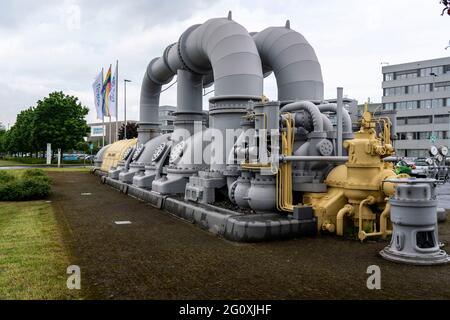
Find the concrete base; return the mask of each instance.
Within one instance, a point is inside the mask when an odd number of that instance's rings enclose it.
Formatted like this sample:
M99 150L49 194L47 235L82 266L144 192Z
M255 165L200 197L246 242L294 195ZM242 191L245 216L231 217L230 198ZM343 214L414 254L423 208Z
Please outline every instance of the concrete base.
M275 213L253 214L242 214L208 204L197 204L183 200L163 195L156 192L143 189L103 176L102 182L124 193L144 201L159 209L163 210L180 218L196 225L203 229L232 241L243 242L257 242L301 237L315 235L317 232L317 222L315 218L308 220L299 220L295 219L290 216L285 216ZM96 170L95 173L100 174Z
M440 250L436 252L428 254L413 255L409 254L402 254L396 251L391 249L391 246L387 246L382 250L380 251L380 255L387 260L395 262L410 264L415 265L435 265L449 263L450 261L450 257L444 250Z
M152 183L155 179L156 175L156 173L148 175L144 174L140 175L135 175L133 178L133 185L139 188L150 189L152 188Z
M119 180L124 183L131 184L133 182L133 178L137 172L138 171L130 171L132 170L125 172L120 172L119 175Z
M109 177L113 179L117 180L119 179L119 175L122 171L122 168L120 168L114 169L116 168L112 169L108 172L108 177Z

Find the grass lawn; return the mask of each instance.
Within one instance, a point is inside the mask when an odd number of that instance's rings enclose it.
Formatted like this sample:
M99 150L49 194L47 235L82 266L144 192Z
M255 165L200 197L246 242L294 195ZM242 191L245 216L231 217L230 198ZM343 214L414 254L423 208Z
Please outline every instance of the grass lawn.
M29 164L23 164L15 161L7 160L0 160L0 167L11 166L32 166Z
M50 203L43 201L29 201L27 202L0 202L0 299L76 299L83 298L78 290L69 290L66 286L67 277L66 268L71 265L68 253L64 248L55 217Z

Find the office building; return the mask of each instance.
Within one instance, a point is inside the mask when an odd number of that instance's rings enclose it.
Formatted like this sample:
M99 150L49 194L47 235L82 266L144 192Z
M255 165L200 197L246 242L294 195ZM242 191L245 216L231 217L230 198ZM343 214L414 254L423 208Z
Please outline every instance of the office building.
M391 65L382 67L383 79L382 85L383 91L382 101L384 110L396 110L396 131L398 139L395 143L396 152L398 156L413 157L425 157L429 155L428 151L431 145L441 145L450 146L450 124L449 120L450 102L450 57Z

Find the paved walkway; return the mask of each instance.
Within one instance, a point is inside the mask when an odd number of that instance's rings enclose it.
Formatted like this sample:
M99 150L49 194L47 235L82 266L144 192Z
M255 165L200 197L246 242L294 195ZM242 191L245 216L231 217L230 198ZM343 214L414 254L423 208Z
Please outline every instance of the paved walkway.
M198 228L101 184L98 177L88 173L50 172L54 182L54 193L51 199L64 234L64 240L71 252L73 264L81 266L83 289L89 297L104 299L116 298L131 299L313 299L321 298L382 299L408 298L413 299L450 298L450 266L420 267L396 264L384 260L376 254L388 243L371 241L363 244L330 236L256 244L237 244L220 239ZM382 274L382 290L367 290L367 267L374 264L380 266ZM450 244L450 222L440 225L441 241ZM130 221L131 224L116 225L114 221Z

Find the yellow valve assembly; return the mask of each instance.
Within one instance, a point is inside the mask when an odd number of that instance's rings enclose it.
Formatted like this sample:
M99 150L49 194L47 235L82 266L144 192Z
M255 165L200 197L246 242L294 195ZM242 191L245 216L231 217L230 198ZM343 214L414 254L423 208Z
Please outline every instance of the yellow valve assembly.
M391 183L383 183L384 180L397 177L392 164L384 161L382 159L395 153L390 140L390 119L376 119L367 110L367 106L362 118L360 130L355 133L354 139L345 141L344 146L348 152L348 160L345 164L337 166L330 172L325 181L328 188L326 193L304 193L302 204L312 206L318 222L319 231L336 232L338 236L343 236L346 227L354 227L359 229L358 236L361 241L370 236L380 236L385 237L393 232L388 229L390 207L386 199L393 194L395 186ZM383 124L383 132L377 137L376 124Z

